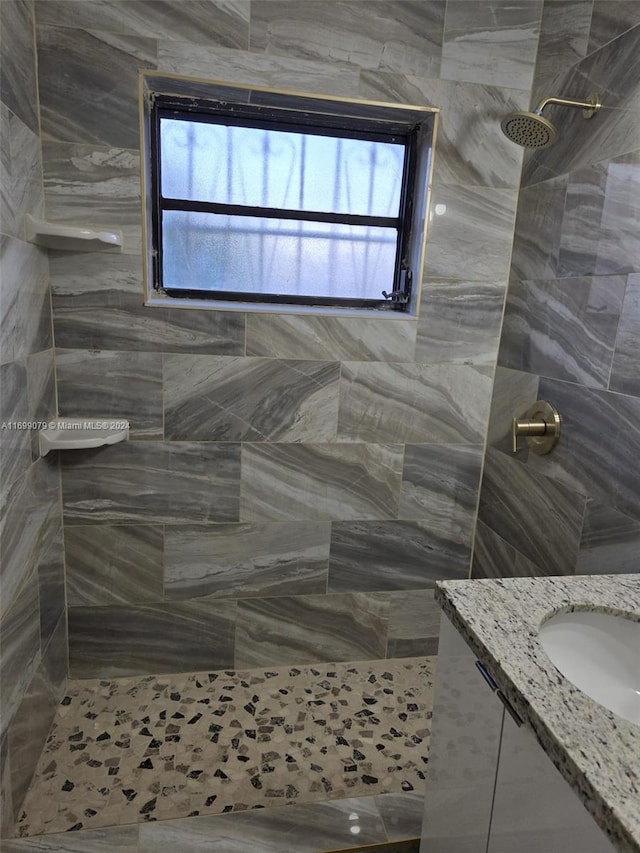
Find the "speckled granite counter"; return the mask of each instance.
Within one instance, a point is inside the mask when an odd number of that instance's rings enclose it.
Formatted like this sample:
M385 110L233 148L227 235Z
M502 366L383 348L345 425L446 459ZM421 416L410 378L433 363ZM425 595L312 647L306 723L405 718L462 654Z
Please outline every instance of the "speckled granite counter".
M538 640L538 626L555 612L579 609L621 614L640 621L640 574L565 577L496 579L441 582L437 584L436 597L446 614L497 682L518 713L533 731L547 754L621 853L638 853L640 849L640 728L609 711L580 691L561 675L548 658Z

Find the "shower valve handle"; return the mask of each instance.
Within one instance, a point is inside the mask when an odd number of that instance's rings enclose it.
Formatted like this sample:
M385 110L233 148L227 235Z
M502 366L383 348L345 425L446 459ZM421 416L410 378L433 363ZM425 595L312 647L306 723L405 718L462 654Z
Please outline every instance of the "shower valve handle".
M514 418L512 424L512 438L513 442L512 447L513 452L516 453L518 449L518 436L545 436L547 429L547 422L540 420L522 420Z
M555 408L544 401L537 401L525 414L525 419L514 418L512 422L512 452L516 453L518 449L518 436L525 436L530 449L538 455L544 455L550 452L555 446L560 437L561 417Z

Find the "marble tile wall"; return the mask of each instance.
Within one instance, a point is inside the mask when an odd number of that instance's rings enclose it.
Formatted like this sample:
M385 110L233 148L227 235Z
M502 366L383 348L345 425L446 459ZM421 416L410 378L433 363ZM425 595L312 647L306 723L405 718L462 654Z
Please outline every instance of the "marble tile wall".
M640 7L639 3L595 2L545 3L533 96L561 94L579 98L600 90L604 104L601 114L588 123L572 111L556 109L550 115L560 134L553 147L526 155L519 200L509 284L494 387L474 549L474 577L637 571L637 546L640 523L640 479L637 472L640 361L637 344L639 326L640 218L640 90L637 61L640 44ZM522 448L515 457L509 447L509 427L512 416L521 416L535 399L548 399L563 415L563 436L550 456L537 457Z
M83 414L88 403L101 415L131 420L130 443L62 457L72 672L77 675L198 668L202 655L222 666L425 654L438 648L431 593L437 578L468 576L482 456L514 228L522 155L499 131L500 116L529 105L543 1L381 0L364 8L359 0L320 0L205 0L110 0L78 4L65 0L36 0L46 211L53 219L120 225L125 231L124 255L51 253L51 276L61 415ZM338 96L440 107L442 117L420 317L371 318L145 308L142 304L136 74L140 69L260 86L286 87ZM185 638L182 652L165 641L174 620ZM212 648L196 649L197 631L212 639Z
M0 84L0 550L0 776L2 783L2 806L0 810L0 836L11 830L37 762L67 676L67 653L61 506L58 462L38 457L37 431L25 427L31 421L47 421L56 414L51 302L46 252L23 240L23 219L26 212L38 217L45 211L39 134L33 1L25 0L0 3L0 50L2 57Z

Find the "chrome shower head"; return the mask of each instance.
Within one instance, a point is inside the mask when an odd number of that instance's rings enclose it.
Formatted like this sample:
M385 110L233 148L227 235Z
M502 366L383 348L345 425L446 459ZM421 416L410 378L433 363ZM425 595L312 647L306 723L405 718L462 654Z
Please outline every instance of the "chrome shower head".
M556 139L557 131L553 124L547 119L536 113L530 112L514 112L505 117L501 123L502 132L512 141L527 148L544 148L550 146Z
M534 112L515 112L508 115L501 122L502 131L511 141L528 148L545 148L553 144L557 136L557 131L552 122L542 116L542 110L549 104L553 104L582 109L583 118L589 119L601 108L601 102L599 96L594 93L585 101L552 97L543 99L538 105Z

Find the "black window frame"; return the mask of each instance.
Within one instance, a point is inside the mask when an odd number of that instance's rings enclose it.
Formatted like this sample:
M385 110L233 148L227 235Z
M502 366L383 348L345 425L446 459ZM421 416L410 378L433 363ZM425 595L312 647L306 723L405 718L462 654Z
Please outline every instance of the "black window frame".
M406 311L410 304L413 278L409 260L411 244L419 129L420 124L386 118L366 118L311 111L307 109L289 109L156 93L151 97L149 129L153 290L171 298L259 304L290 305ZM402 143L405 149L400 194L399 213L397 217L383 217L237 205L181 199L165 199L161 192L160 118L167 118L286 131L377 141ZM167 287L163 281L162 234L162 214L164 210L175 210L256 216L271 218L393 227L397 230L396 252L393 280L378 299L359 299L348 297L334 297Z

